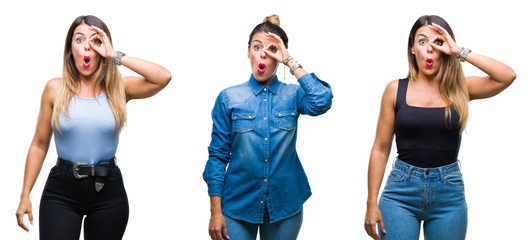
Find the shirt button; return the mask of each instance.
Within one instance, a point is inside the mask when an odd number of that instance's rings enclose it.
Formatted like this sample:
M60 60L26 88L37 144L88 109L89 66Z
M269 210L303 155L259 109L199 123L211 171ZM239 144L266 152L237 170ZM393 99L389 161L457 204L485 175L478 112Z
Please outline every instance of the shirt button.
M264 182L267 182L267 179L264 179Z
M259 203L263 204L265 202L262 201Z
M264 117L264 120L267 120L267 117Z
M266 100L268 99L264 99L264 102L268 101Z
M263 160L266 162L268 162L268 159Z
M266 141L269 139L267 138L263 139Z
M267 88L264 88L264 91L267 91Z
M252 117L252 116L248 116L250 120Z
M295 113L292 113L292 115L295 115Z

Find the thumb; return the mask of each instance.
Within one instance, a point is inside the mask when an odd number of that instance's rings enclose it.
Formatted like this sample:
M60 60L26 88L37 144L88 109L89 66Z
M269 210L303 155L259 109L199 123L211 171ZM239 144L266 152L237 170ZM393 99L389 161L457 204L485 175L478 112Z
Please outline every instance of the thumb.
M229 239L227 228L225 225L222 229L223 233L225 239Z
M33 215L31 209L28 213L29 220L32 225L34 225L33 220Z

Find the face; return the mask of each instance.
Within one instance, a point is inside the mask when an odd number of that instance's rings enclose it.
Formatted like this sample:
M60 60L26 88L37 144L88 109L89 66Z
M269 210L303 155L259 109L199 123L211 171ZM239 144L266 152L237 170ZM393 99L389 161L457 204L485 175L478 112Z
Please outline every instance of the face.
M276 74L277 70L278 64L277 60L267 55L264 51L266 46L273 40L269 37L263 32L258 32L253 35L252 40L248 49L248 58L250 59L252 71L254 77L256 81L265 86L273 80ZM270 49L270 51L275 52L277 49Z
M91 36L97 34L94 30L89 30L89 26L85 24L80 24L75 28L71 44L73 57L76 67L80 74L80 78L90 78L98 68L101 56L93 49L90 46L88 41ZM93 42L96 44L101 44L100 40L94 38Z
M419 73L428 76L434 76L438 71L441 65L441 60L442 52L435 49L429 44L430 42L435 36L440 35L438 32L432 29L427 26L422 26L416 31L414 43L411 50L412 54L415 55L416 60L419 71ZM438 40L434 43L441 46L444 42Z

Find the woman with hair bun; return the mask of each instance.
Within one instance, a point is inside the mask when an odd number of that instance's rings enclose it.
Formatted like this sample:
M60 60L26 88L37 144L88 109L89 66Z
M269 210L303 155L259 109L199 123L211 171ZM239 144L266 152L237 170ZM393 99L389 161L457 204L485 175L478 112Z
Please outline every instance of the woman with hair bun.
M218 95L212 113L213 125L211 142L209 148L209 158L206 164L203 176L207 184L211 203L211 215L209 227L209 233L212 239L255 239L259 230L261 239L296 239L302 223L302 205L311 195L308 181L296 151L297 121L300 114L315 116L325 113L332 105L332 93L329 84L317 78L313 73L309 74L288 53L288 37L280 27L279 16L272 15L256 26L250 34L248 44L248 56L250 60L252 73L248 82L225 89ZM286 65L297 79L300 85L279 82L276 74L279 63Z
M443 18L433 15L427 15L419 18L412 27L408 40L409 72L407 78L392 81L387 86L383 94L375 141L370 155L368 175L368 193L365 231L374 239L396 240L401 239L419 239L421 222L423 222L424 239L451 240L465 239L467 227L467 205L465 200L464 185L457 157L461 141L461 135L466 125L468 117L468 102L472 100L493 97L508 87L516 77L515 72L505 64L458 46L450 26ZM398 153L379 201L378 194L388 159L394 134L395 134ZM466 61L484 72L488 76L476 77L465 77L460 63Z
M66 37L62 78L55 78L47 82L42 95L40 111L35 134L27 156L23 188L20 203L16 214L18 225L25 230L29 230L22 218L28 213L29 221L33 224L32 206L30 200L30 193L41 169L53 134L58 156L57 164L51 170L42 194L39 216L40 240L79 239L82 222L84 227L84 239L88 240L121 239L125 231L129 214L128 201L120 170L116 164L115 154L118 146L119 134L126 122L126 104L129 100L145 98L155 95L167 85L171 78L171 73L160 65L132 57L114 49L110 32L104 22L95 16L87 15L76 18L71 25ZM122 78L118 69L122 65L141 75Z

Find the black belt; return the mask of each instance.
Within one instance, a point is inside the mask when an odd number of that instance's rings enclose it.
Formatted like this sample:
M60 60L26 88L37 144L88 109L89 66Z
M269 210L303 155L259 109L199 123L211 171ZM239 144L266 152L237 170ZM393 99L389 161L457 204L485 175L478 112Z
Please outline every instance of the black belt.
M109 160L105 161L101 161L94 165L89 165L86 163L73 163L67 160L58 157L57 164L56 162L56 167L63 170L73 174L75 178L80 179L88 177L96 177L96 181L95 186L97 193L103 188L104 184L104 178L110 174L111 169L117 167L115 157Z

